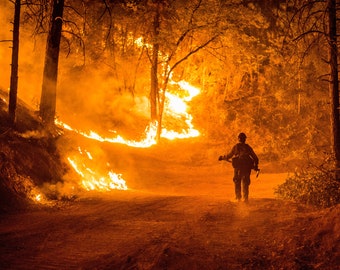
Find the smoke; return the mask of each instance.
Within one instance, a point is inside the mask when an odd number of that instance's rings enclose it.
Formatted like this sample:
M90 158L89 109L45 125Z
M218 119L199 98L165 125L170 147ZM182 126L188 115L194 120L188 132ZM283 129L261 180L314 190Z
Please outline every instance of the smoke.
M148 67L140 67L139 75L135 75L135 62L129 61L123 58L118 60L103 55L103 61L92 61L88 58L85 66L80 60L82 55L73 50L69 56L61 52L59 59L57 94L57 117L63 122L78 130L86 132L90 130L96 131L104 137L114 137L119 133L124 139L137 141L145 136L144 132L150 121L149 94L149 70L141 70ZM131 179L139 178L136 169L135 158L131 158L126 146L102 144L104 148L86 145L85 139L80 138L81 136L74 134L75 141L64 141L64 147L58 146L67 163L67 156L74 156L78 158L78 163L86 165L90 170L97 171L99 175L107 175L111 170L126 177L128 186ZM39 108L46 41L46 35L32 36L33 30L32 26L26 24L21 26L20 31L18 97L33 108ZM74 170L65 175L64 183L44 186L44 193L67 197L74 193L74 189L79 183L79 176ZM2 1L0 5L0 22L2 26L0 30L0 38L8 40L12 39L11 31L12 27L11 21L14 14L14 6L8 1ZM0 43L0 59L1 67L0 88L9 89L10 76L11 52L10 43ZM78 145L92 154L95 159L91 160L79 153ZM45 135L32 131L21 135L27 138L39 138ZM110 61L115 62L114 66Z
M42 36L36 37L32 37L30 30L21 30L21 36L19 54L19 70L18 93L18 97L34 108L37 108L39 104L42 84L42 79L44 56L45 46L43 41L44 37Z
M107 136L106 131L117 132L122 135L136 139L136 136L143 133L149 121L149 102L148 97L129 86L124 85L124 78L118 78L104 65L94 67L88 66L81 68L76 68L62 67L59 78L57 112L62 121L69 123L75 128L80 129L93 129Z
M1 1L0 4L0 42L0 89L8 89L10 81L10 73L11 53L11 49L12 43L7 41L12 40L12 35L11 30L12 24L9 23L13 20L14 12L13 5L8 1Z
M45 51L44 42L45 36L32 36L33 30L31 25L25 24L20 26L19 47L19 60L18 83L18 97L33 107L37 107L39 101L41 89L42 72L44 51ZM10 86L12 48L12 35L14 12L14 4L9 1L1 1L0 6L0 25L2 26L0 29L0 40L5 42L0 42L0 89L8 90Z
M101 132L117 132L134 139L143 133L149 121L149 103L147 95L148 89L145 82L139 78L136 83L131 72L134 64L127 61L120 66L112 67L110 60L93 62L88 58L85 67L79 59L82 59L82 53L73 50L69 56L61 52L59 59L59 65L57 95L57 117L62 121L73 126L78 129L91 129ZM23 23L20 28L19 63L18 86L18 98L33 108L38 109L41 93L46 41L46 34L33 36L33 26ZM11 48L12 42L0 42L0 88L8 91L10 86ZM14 5L8 1L1 1L0 8L0 40L12 40L12 24L14 13Z

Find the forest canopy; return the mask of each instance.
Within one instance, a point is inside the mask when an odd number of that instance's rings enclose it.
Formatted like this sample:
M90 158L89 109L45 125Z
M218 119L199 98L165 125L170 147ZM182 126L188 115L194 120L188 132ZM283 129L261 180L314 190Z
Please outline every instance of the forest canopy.
M299 42L295 42L302 30L295 14L301 1L270 1L242 0L222 1L208 0L186 1L102 1L65 1L63 23L59 63L56 117L79 129L84 127L101 131L114 130L131 138L139 135L150 120L150 89L152 82L151 70L154 44L158 47L158 78L157 85L161 90L166 77L176 82L184 80L201 90L190 104L190 113L193 117L193 122L204 138L219 143L223 142L234 143L237 134L243 130L257 145L257 151L268 161L286 158L304 158L318 156L323 152L331 152L328 81L323 77L330 72L326 60L328 53L326 42L315 32L314 37L301 37ZM48 1L30 1L24 2L22 7L19 67L19 97L35 107L39 105L46 38L48 31L50 8ZM13 6L9 0L1 3L2 22L1 39L10 40L10 21L13 15ZM1 81L0 88L8 89L9 67L9 47L0 42ZM309 10L310 20L305 20L305 27L312 25L320 31L324 25L315 25L318 14L315 10L325 10L325 4L320 0L318 5ZM163 125L174 126L173 119L163 116ZM168 83L163 90L169 92L176 91L176 87ZM307 17L302 13L300 19Z

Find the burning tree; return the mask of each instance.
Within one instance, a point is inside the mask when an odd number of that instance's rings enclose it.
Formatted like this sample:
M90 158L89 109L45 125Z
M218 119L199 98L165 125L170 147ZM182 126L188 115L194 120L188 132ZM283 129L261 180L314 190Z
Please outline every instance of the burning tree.
M165 1L147 2L147 7L143 16L145 19L147 14L152 14L150 25L151 31L144 33L143 43L151 66L150 105L151 103L151 120L157 123L157 138L160 138L162 130L162 121L166 91L173 72L180 64L194 54L207 46L217 38L221 33L219 26L220 17L218 17L219 7L213 6L215 4L200 0L189 4L177 3L174 1ZM147 43L152 46L146 46Z
M329 66L330 71L329 76L329 82L330 102L331 106L330 111L331 135L332 151L335 162L336 179L340 179L339 173L340 171L340 116L339 112L340 108L339 101L339 80L338 59L337 22L338 18L337 11L340 7L336 0L327 0L325 1L303 1L299 2L291 1L287 1L287 10L294 10L289 20L289 28L292 33L292 40L296 42L304 43L301 60L302 63L304 61L304 57L313 47L320 46L328 47L328 60L324 60ZM327 56L322 55L323 59L327 59ZM298 25L298 28L293 28L293 25Z

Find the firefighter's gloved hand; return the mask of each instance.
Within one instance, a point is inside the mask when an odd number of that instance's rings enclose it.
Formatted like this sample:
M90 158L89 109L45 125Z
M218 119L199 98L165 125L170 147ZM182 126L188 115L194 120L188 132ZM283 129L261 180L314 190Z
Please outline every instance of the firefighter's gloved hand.
M224 159L224 156L219 156L218 160L221 161Z

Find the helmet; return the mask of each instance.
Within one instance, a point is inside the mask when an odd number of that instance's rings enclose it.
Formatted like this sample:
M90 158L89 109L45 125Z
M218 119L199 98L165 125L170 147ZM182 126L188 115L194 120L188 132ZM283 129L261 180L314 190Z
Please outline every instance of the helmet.
M244 134L246 133L240 133L238 136L238 137L240 140L244 140L248 137Z

